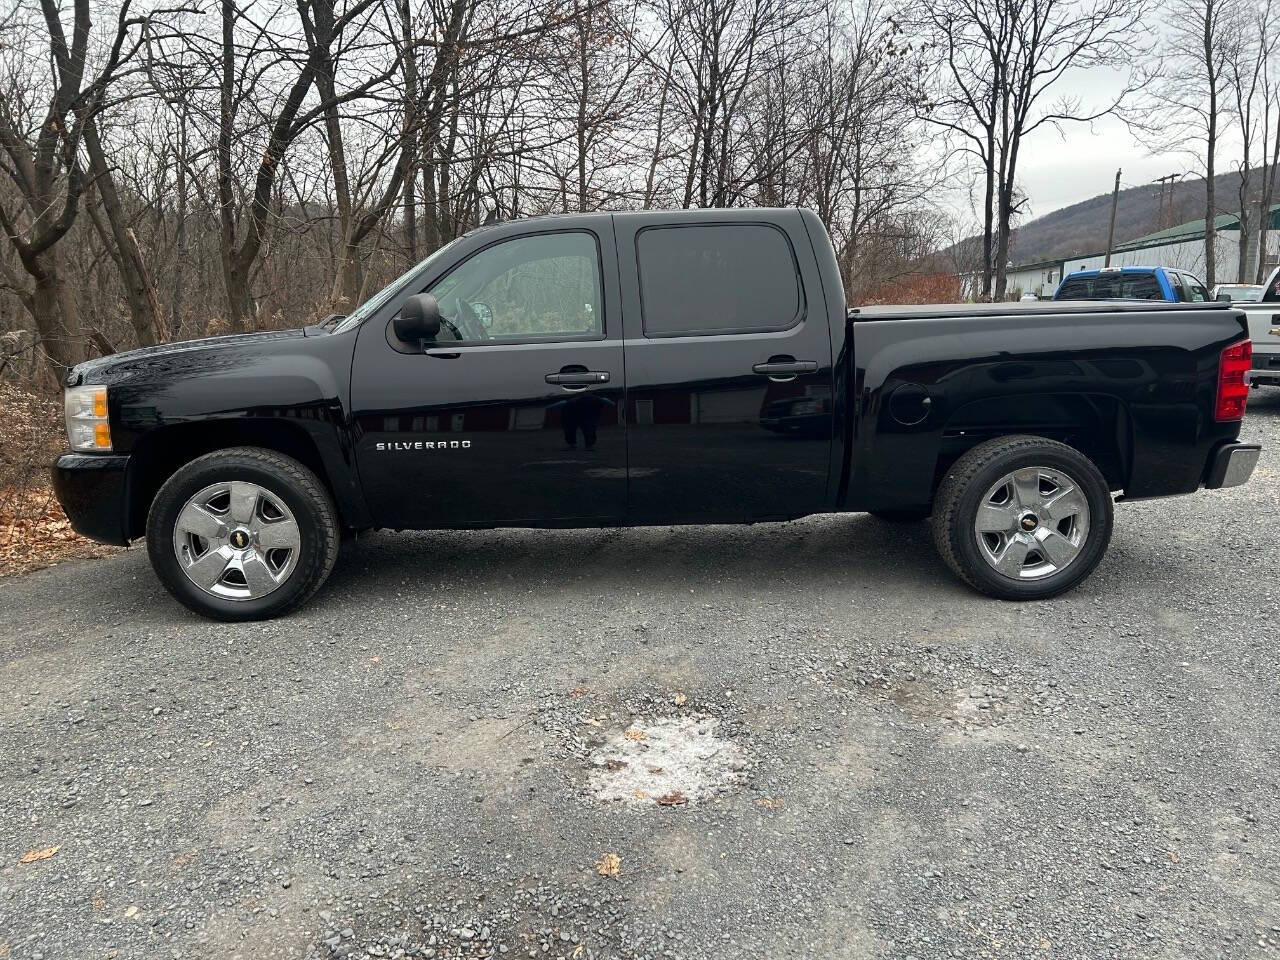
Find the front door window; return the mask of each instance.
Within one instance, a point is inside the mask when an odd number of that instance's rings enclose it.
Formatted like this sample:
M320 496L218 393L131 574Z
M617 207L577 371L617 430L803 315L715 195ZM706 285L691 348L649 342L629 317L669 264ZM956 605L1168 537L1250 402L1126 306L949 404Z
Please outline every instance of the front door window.
M443 322L438 341L482 343L490 342L511 343L545 340L595 340L604 336L599 255L594 236L584 232L564 232L511 239L479 251L427 290L437 298Z

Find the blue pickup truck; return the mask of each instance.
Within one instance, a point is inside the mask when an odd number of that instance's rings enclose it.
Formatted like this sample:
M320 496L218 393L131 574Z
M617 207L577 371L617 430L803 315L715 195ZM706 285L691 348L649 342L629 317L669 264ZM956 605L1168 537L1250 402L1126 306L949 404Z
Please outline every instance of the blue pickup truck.
M1165 267L1127 266L1082 270L1065 277L1054 295L1054 300L1096 300L1131 299L1175 302L1206 302L1212 299L1203 283L1189 272Z

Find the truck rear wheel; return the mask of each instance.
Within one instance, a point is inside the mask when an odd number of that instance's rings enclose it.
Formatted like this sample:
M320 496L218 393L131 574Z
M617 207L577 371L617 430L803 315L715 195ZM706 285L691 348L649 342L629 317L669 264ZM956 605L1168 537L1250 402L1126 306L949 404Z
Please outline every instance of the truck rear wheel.
M1092 573L1104 554L1112 532L1113 506L1106 480L1089 458L1068 445L1035 436L1008 436L985 442L968 451L947 472L939 488L933 514L933 531L936 545L945 562L965 583L986 594L1003 599L1022 600L1049 598L1072 588Z
M242 447L217 451L193 460L174 473L159 490L151 506L147 524L148 553L155 572L172 595L191 610L218 619L239 621L271 618L306 600L322 585L336 561L341 536L335 508L325 487L311 471L292 458L262 448Z

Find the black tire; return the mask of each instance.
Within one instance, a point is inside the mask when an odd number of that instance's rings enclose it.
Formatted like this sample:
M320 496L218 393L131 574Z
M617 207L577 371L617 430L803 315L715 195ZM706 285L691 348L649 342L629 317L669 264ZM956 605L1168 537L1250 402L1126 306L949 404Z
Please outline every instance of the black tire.
M262 620L277 616L309 599L325 581L337 559L342 534L337 512L326 488L311 470L292 458L264 448L237 447L216 451L191 461L175 472L162 486L150 506L147 523L148 554L154 570L166 589L186 607L205 616L228 621ZM226 599L205 591L188 576L178 558L173 539L179 515L190 499L208 486L230 481L243 481L255 484L282 502L292 512L299 534L298 554L287 577L264 596L242 599Z
M872 516L885 522L898 523L918 522L929 517L931 511L926 508L911 509L872 510L867 512Z
M968 451L947 471L935 498L932 524L935 543L944 561L959 578L983 594L1010 600L1031 600L1052 597L1073 588L1091 574L1107 550L1113 527L1113 503L1107 482L1093 462L1081 452L1065 444L1035 436L1016 435L989 440ZM1073 559L1054 572L1037 579L1018 579L998 571L986 557L975 526L985 493L1013 471L1032 467L1061 472L1075 483L1088 506L1088 527ZM1029 562L1034 563L1037 554L1033 546Z

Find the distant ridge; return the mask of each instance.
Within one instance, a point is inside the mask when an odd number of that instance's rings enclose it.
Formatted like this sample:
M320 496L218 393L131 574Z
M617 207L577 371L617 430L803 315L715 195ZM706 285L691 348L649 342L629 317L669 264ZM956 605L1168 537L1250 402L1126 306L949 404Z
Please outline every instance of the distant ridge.
M1016 228L1010 258L1017 264L1104 252L1106 245L1111 195L1104 193L1029 221ZM1121 189L1118 200L1115 241L1119 244L1172 225L1204 217L1205 180L1188 178L1173 187L1173 216L1166 209L1164 223L1157 224L1159 212L1159 188L1156 183ZM1234 213L1238 211L1238 173L1233 171L1215 177L1217 213ZM1255 172L1251 188L1255 196L1260 190L1261 172Z

